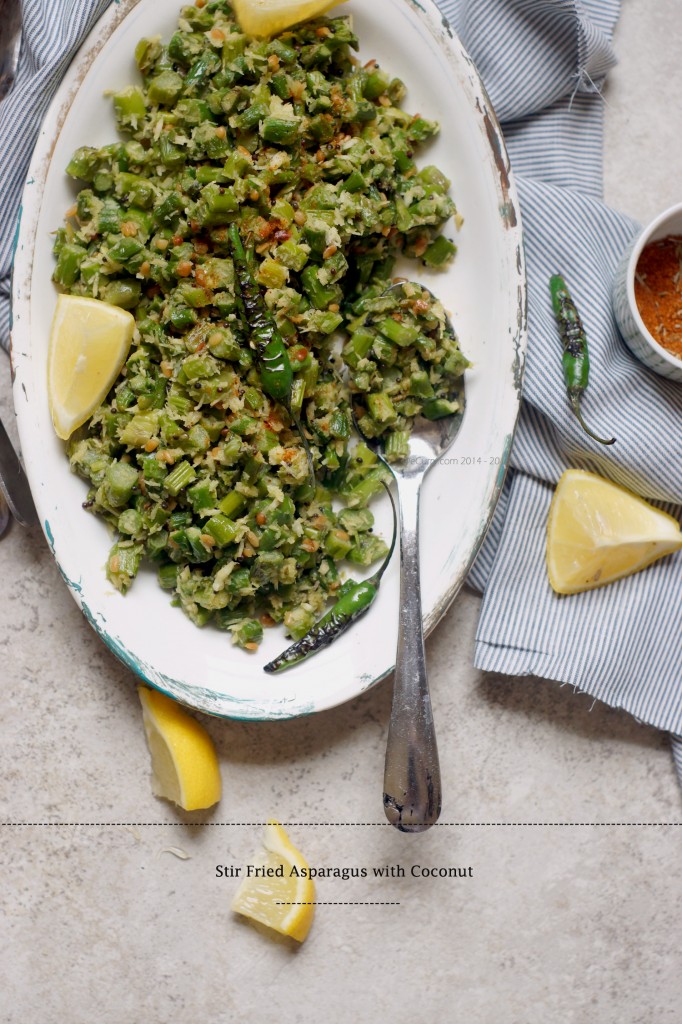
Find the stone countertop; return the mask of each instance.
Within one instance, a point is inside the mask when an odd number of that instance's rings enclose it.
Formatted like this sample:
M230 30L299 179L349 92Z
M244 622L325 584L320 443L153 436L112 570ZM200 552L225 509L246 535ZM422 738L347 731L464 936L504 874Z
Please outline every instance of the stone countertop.
M3 970L3 1020L15 1024L145 1021L290 1022L438 1021L456 1018L483 1024L542 1024L556 1020L585 1024L660 1024L679 1020L682 983L670 922L681 908L679 829L612 823L682 821L681 796L665 736L564 687L530 678L519 680L480 674L470 665L480 599L465 590L426 645L446 790L442 821L477 824L437 827L420 836L401 835L387 825L312 825L308 822L378 822L391 683L383 683L351 703L311 718L271 724L203 720L217 744L225 793L217 812L184 816L151 795L148 757L134 678L97 639L73 602L42 539L15 527L0 545L3 711L0 727L0 820L41 823L22 828L1 827L3 877L0 947ZM606 87L605 188L607 201L643 222L678 199L682 141L674 102L682 87L675 0L625 0L614 43L620 60ZM216 873L216 865L241 866L259 843L260 824L273 816L283 821L313 867L357 869L361 877L320 879L314 929L301 949L265 936L229 912L236 881ZM15 439L9 380L2 375L0 412ZM459 877L424 877L430 868L460 868Z

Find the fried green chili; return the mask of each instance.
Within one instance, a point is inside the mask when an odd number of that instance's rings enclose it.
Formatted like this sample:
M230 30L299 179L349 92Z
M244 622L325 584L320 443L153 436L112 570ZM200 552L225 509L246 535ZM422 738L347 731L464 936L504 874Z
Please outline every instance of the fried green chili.
M394 499L386 483L382 481L391 501L393 516L393 531L391 544L387 554L379 569L368 579L358 582L348 581L341 590L339 598L331 609L302 637L264 667L264 672L275 673L291 667L326 647L346 631L360 617L369 609L377 594L381 579L391 559L395 545L397 533L397 517Z
M254 279L249 259L243 245L237 224L233 223L228 230L246 321L250 335L250 339L256 350L260 366L261 383L264 391L271 397L287 405L290 401L293 375L285 344L279 331L265 304L261 291Z
M299 419L292 406L293 373L286 345L273 317L268 309L259 286L255 280L252 267L253 255L245 251L237 224L232 222L228 230L245 324L251 342L255 348L259 363L261 383L264 392L285 406L302 440L308 463L311 487L315 488L315 475L311 449Z
M563 276L556 274L551 277L549 283L553 308L558 325L563 347L562 361L564 377L571 406L581 426L590 437L602 444L609 445L615 442L616 438L604 439L598 436L586 425L581 412L580 403L589 381L589 358L587 338L578 310L569 292Z

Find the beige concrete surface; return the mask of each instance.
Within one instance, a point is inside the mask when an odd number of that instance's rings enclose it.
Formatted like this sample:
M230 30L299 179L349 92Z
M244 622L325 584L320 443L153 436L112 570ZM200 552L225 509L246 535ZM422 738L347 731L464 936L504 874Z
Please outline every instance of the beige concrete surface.
M665 736L555 684L483 676L472 668L472 648L479 598L463 592L427 646L445 782L444 823L422 836L406 836L381 823L381 780L391 686L385 683L346 706L301 721L258 724L203 719L218 746L224 783L223 802L213 814L184 816L151 795L148 760L134 678L98 641L68 594L42 538L15 529L0 543L2 712L0 716L0 821L40 823L0 829L0 1019L7 1024L266 1023L462 1022L474 1024L665 1024L680 1021L682 998L678 922L682 910L680 828L612 823L682 821L682 803ZM643 221L681 197L682 138L677 107L682 87L677 0L625 0L615 42L620 61L607 87L606 200ZM259 843L259 823L277 815L314 867L366 869L367 877L321 879L314 928L302 949L270 939L229 912L236 881L216 875L216 865L241 866ZM462 877L412 877L411 868L460 868ZM2 376L0 412L13 433L9 380ZM374 877L381 867L394 867L394 877Z

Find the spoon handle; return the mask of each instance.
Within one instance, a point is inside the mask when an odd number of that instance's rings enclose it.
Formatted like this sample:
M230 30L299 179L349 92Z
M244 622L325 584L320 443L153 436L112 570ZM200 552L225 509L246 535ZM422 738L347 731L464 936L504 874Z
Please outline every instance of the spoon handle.
M437 821L441 808L441 787L439 763L426 670L422 618L419 559L419 495L422 476L397 477L400 506L400 535L401 569L399 634L384 775L384 806L386 817L399 830L407 832L423 832Z

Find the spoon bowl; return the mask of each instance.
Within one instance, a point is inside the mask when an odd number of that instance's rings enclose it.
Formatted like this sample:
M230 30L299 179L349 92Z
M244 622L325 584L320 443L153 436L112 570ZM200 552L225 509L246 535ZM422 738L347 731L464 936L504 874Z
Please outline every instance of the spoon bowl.
M451 447L461 427L465 406L464 377L452 397L457 399L459 407L455 413L434 420L418 415L412 421L406 456L397 461L386 460L383 439L369 436L362 430L362 421L355 420L358 431L392 474L396 482L400 512L400 614L392 706L389 724L384 777L384 810L388 821L402 832L421 832L429 828L439 819L442 801L440 769L425 660L419 560L419 509L421 485L427 473ZM444 328L452 338L457 337L447 315ZM370 328L376 321L370 314L364 324ZM402 282L386 291L402 287ZM430 291L420 284L422 292Z

